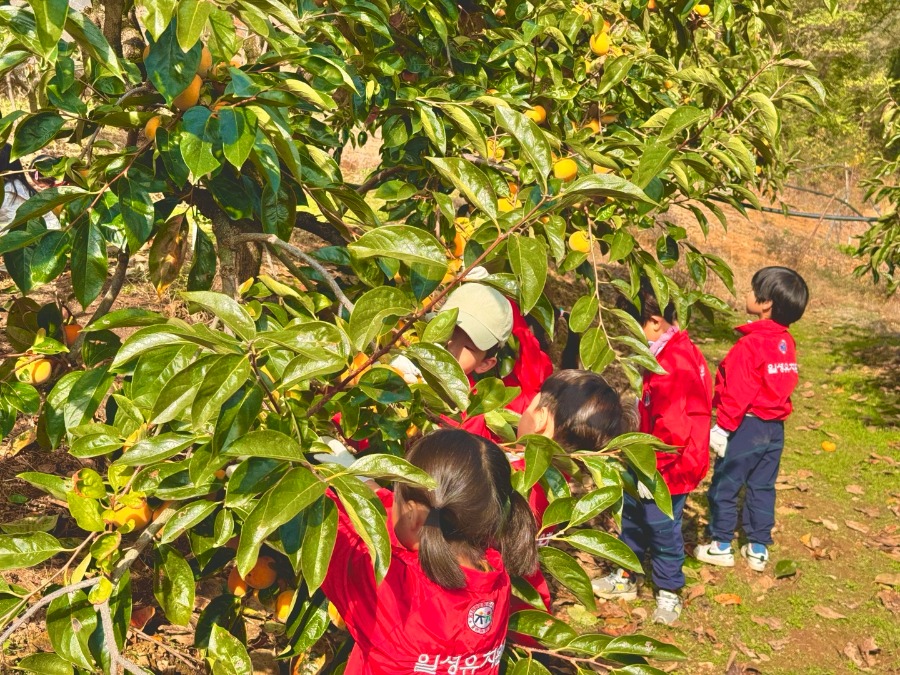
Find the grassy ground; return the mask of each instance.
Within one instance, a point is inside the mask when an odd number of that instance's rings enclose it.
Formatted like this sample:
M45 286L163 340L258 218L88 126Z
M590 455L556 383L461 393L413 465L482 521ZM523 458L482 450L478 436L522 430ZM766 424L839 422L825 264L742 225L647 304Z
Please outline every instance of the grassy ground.
M688 558L686 597L692 598L678 624L672 628L644 626L645 633L681 646L690 658L677 672L739 673L746 672L823 674L868 671L882 673L900 672L900 593L875 578L896 583L900 580L900 448L897 374L900 370L900 337L859 316L844 321L814 312L795 327L801 373L794 414L787 423L786 445L779 482L775 538L769 569L764 575L750 571L739 557L735 569L711 568ZM689 551L703 536L706 513L705 484L689 500L684 529ZM700 330L701 347L713 367L734 342L729 328L718 326ZM796 575L776 580L773 565L782 560L795 561ZM648 588L644 589L643 607L653 609ZM835 451L824 451L822 441L835 443Z

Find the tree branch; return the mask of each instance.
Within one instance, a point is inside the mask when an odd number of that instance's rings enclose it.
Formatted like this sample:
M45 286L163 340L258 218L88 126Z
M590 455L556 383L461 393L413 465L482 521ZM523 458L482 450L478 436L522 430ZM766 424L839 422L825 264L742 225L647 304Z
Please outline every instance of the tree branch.
M344 294L331 272L326 269L323 265L303 251L272 234L258 233L244 233L235 236L234 241L239 243L244 242L254 242L263 243L273 248L280 248L307 264L321 275L338 300L349 312L353 311L354 305Z
M463 153L461 156L465 159L477 165L487 167L501 172L511 176L517 179L519 178L519 172L516 170L505 166L497 162L494 162L470 153Z
M344 246L348 243L340 234L340 233L328 224L317 219L313 214L306 212L299 212L295 219L295 228L311 233L316 236L334 246Z
M45 596L35 603L20 617L13 622L0 636L0 644L4 644L16 630L42 608L57 598L72 592L95 586L100 582L101 577L94 577L77 583L69 585L52 592Z
M130 260L130 254L127 244L118 250L116 267L106 292L88 322L89 324L105 315L111 309L123 287L126 280L128 267ZM85 339L85 333L79 333L71 348L72 355L78 354Z
M362 184L354 189L361 194L363 194L378 186L388 178L396 174L401 173L407 170L407 167L399 165L384 169L372 175Z
M108 598L98 608L104 633L105 643L110 655L110 665L111 675L120 675L120 667L126 671L135 675L151 675L122 655L116 643L110 607Z

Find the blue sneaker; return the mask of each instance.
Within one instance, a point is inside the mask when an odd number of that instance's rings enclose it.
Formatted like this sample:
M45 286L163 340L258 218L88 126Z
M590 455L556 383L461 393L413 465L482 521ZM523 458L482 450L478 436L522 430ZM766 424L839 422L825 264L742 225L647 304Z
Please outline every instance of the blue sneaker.
M701 544L696 547L694 553L694 557L699 560L706 563L718 566L727 567L733 567L735 563L733 553L730 542L723 542L713 541L708 544Z
M750 568L757 572L764 572L768 561L768 553L766 545L755 543L746 544L741 547L741 554L746 560Z

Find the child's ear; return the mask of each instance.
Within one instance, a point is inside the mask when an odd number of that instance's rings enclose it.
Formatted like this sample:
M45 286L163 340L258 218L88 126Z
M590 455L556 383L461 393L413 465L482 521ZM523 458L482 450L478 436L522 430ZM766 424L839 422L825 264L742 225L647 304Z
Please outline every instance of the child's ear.
M498 361L497 357L494 356L486 358L479 364L475 367L474 372L478 374L483 374L494 368L497 365Z
M538 407L534 412L534 422L535 426L534 433L535 433L552 438L554 430L553 418L548 407Z

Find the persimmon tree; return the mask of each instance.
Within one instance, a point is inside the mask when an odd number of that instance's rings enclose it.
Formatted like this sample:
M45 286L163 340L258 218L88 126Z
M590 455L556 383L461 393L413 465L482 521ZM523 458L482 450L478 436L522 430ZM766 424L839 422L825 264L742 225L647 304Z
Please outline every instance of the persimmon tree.
M475 394L445 347L454 319L429 310L475 269L552 333L556 310L544 291L549 269L582 281L587 291L568 307L584 367L601 372L616 360L635 383L643 368L658 368L636 323L602 298L605 285L632 296L644 274L663 303L674 300L681 320L725 305L703 289L710 272L731 286L731 270L665 216L673 207L691 210L705 232L711 219L726 224L722 204L756 203L759 190L777 190L782 171L781 110L786 104L812 105L822 91L807 62L780 47L786 1L602 0L587 3L336 0L134 2L147 49L133 61L125 58L117 16L99 26L61 0L37 0L26 6L0 6L4 71L28 60L43 74L35 86L40 110L10 112L0 120L0 140L10 140L13 158L30 156L52 144L58 158L40 163L40 170L65 182L27 200L0 239L0 251L17 289L9 304L7 337L14 350L0 370L0 431L9 435L17 419L34 418L42 447L94 461L74 476L29 472L19 477L66 504L83 537L64 541L32 522L32 531L0 536L0 569L24 567L66 555L66 565L37 590L3 585L0 642L47 604L52 653L29 656L18 667L139 672L124 653L132 600L130 566L140 557L154 568L156 598L169 623L188 624L198 581L235 569L243 581L262 556L273 561L292 600L284 612L283 657L308 654L330 623L321 585L335 535L336 511L325 490L335 492L367 543L379 579L391 557L383 508L356 476L424 483L431 480L401 459L408 437L432 428L439 415L485 414L490 427L511 441L515 417L502 409L516 392L496 378L482 379ZM543 525L551 544L541 551L542 566L590 610L595 606L587 574L570 552L575 548L635 570L637 558L593 519L620 511L623 493L645 482L665 509L669 496L656 470L653 439L630 433L600 452L566 454L551 441L527 438L516 488L524 492L540 480L553 500ZM582 670L596 663L623 673L654 673L646 658L680 658L678 649L641 636L579 635L564 622L535 609L512 618L516 631L536 636L544 647L511 647L506 656L517 674L546 672L530 655L541 650ZM249 672L238 582L199 613L194 644L215 672ZM119 294L137 253L149 256L149 282L162 294L179 289L189 320L122 305ZM41 306L28 294L62 279L91 318L79 335L54 304ZM341 154L369 142L380 144L379 165L358 185L344 179ZM311 453L327 452L326 436L369 447L350 469L311 461ZM417 365L423 378L409 383L388 365L399 354ZM281 261L292 279L259 272L264 247ZM318 236L319 246L298 247L289 240L297 228ZM563 475L586 476L590 489L574 495ZM689 282L677 286L665 272L682 264ZM42 215L57 211L62 229L47 229ZM53 364L46 383L34 375L44 360ZM624 277L608 278L608 266L621 266Z

